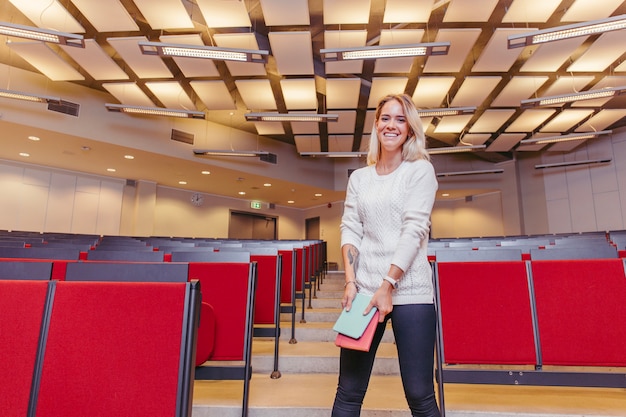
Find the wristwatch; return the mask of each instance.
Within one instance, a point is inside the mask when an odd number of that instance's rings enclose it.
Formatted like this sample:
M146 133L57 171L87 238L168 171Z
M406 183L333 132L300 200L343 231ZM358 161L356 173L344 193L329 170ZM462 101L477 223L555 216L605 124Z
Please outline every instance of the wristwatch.
M397 289L398 287L398 281L388 276L385 276L383 279L391 284L393 289Z

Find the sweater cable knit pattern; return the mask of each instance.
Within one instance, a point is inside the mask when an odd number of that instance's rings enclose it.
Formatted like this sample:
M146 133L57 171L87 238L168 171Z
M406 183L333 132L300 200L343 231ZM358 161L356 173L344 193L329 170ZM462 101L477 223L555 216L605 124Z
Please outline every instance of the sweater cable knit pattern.
M397 290L393 294L393 304L432 304L433 300L432 270L427 258L427 248L430 226L430 216L438 186L432 164L424 159L412 162L403 161L397 169L386 175L378 175L374 165L357 169L350 176L341 224L341 245L352 244L359 252L358 263L356 267L356 280L363 293L371 296L379 288L391 265L394 264L404 271Z

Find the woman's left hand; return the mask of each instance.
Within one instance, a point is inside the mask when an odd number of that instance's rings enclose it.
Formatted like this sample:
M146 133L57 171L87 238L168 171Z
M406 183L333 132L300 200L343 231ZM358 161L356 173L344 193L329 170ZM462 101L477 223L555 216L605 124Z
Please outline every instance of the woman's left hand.
M392 295L393 288L384 281L381 286L374 294L368 306L364 312L366 314L375 306L379 312L379 322L383 322L387 314L389 314L393 310Z

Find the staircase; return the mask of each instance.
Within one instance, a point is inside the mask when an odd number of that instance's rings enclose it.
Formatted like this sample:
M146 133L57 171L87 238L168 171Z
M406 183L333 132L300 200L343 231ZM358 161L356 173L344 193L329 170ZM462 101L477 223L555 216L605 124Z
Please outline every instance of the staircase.
M289 343L291 332L291 314L282 318L279 362L280 378L272 379L274 345L271 339L254 338L251 379L248 417L329 417L337 384L339 361L339 349L334 344L336 333L331 329L341 310L340 299L343 294L344 276L342 272L328 272L312 302L312 308L304 310L306 323L299 323L301 312L297 312L295 336L297 343ZM446 417L475 417L488 415L494 417L547 417L626 416L626 391L619 389L605 389L447 384L445 391ZM402 389L392 331L389 325L378 351L368 391L361 414L362 417L410 417ZM242 381L194 381L193 417L242 417Z

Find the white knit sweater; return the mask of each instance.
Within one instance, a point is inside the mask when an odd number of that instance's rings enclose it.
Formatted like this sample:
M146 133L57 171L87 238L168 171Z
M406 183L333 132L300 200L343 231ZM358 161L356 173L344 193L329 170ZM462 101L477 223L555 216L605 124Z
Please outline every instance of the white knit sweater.
M388 175L378 175L374 165L355 170L350 176L341 224L341 245L351 244L357 248L359 252L356 274L357 283L364 295L372 295L379 288L391 265L394 264L404 271L397 290L393 291L393 304L428 304L433 303L432 271L427 258L427 247L430 225L430 217L438 185L433 167L429 161L422 160L411 162L403 161L397 169Z

